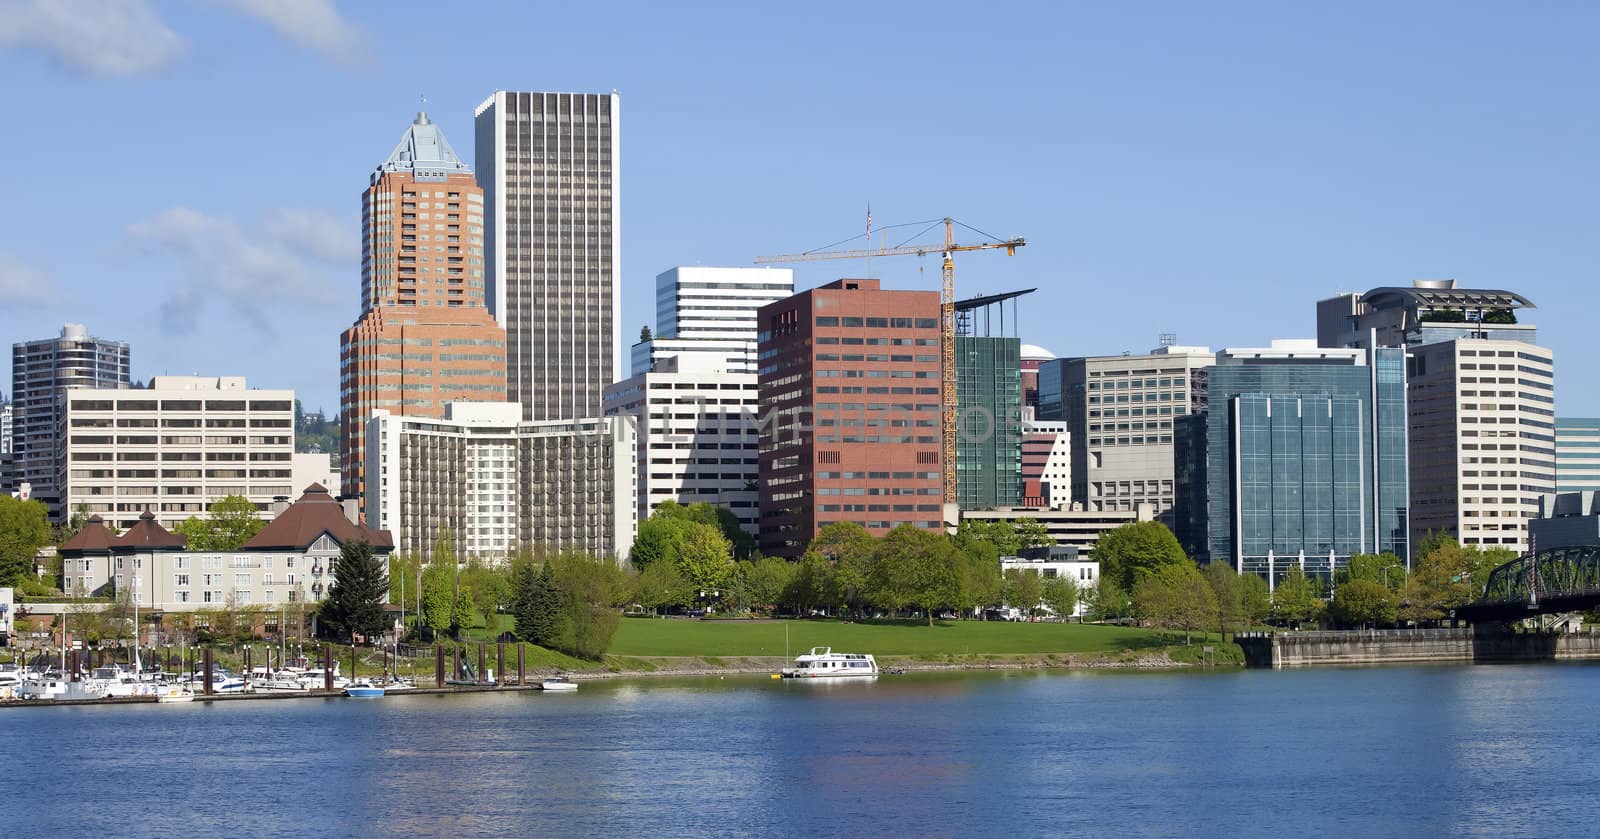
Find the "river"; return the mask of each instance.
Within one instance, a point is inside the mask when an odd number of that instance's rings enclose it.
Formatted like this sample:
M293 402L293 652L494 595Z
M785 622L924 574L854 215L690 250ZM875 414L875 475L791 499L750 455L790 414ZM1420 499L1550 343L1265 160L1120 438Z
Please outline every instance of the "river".
M1196 673L951 673L887 676L872 684L800 684L745 677L623 680L584 684L578 693L389 697L379 700L320 699L157 706L31 708L0 710L0 740L7 754L6 833L19 836L357 835L868 835L1291 836L1588 835L1600 821L1600 727L1595 714L1600 666L1522 665Z

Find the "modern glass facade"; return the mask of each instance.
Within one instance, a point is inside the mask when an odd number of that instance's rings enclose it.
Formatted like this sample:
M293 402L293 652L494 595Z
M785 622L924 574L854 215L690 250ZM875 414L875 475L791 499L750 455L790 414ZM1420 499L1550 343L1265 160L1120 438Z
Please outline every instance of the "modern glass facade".
M1007 337L956 336L958 425L957 432L957 501L961 510L1020 505L1021 435L1021 396L1020 339Z
M1180 501L1176 524L1187 549L1202 560L1231 562L1239 570L1276 579L1293 566L1328 577L1354 554L1390 552L1407 557L1407 468L1404 352L1396 348L1341 355L1227 357L1209 372L1211 409L1176 429L1175 469Z
M1555 419L1555 438L1557 491L1561 493L1588 491L1600 491L1600 418L1569 418Z

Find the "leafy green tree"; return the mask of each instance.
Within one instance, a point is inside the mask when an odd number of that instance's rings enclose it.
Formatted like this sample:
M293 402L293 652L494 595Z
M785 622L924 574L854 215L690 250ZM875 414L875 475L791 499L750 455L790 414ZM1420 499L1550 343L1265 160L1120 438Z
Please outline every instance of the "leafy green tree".
M1113 578L1124 591L1131 591L1141 575L1155 572L1166 566L1190 563L1177 539L1165 525L1154 521L1130 523L1101 534L1091 556L1099 563L1101 575Z
M419 593L417 588L419 572L421 568L421 560L413 554L396 554L389 557L389 602L404 606L408 614L414 614Z
M733 579L736 569L731 553L731 544L715 526L700 522L690 522L675 562L686 580L698 591L726 590Z
M1470 601L1473 596L1473 565L1480 557L1449 538L1435 540L1433 549L1419 561L1402 594L1398 617L1408 621L1420 623L1440 621L1446 618L1451 610Z
M1325 604L1318 595L1318 588L1306 575L1302 569L1297 566L1292 568L1279 582L1272 596L1274 614L1286 623L1296 626L1320 617Z
M1272 606L1270 589L1265 579L1259 575L1252 573L1247 573L1239 576L1243 617L1250 625L1260 625L1271 615Z
M1216 605L1214 621L1220 636L1225 637L1228 631L1237 631L1240 624L1245 621L1244 584L1232 566L1226 562L1210 562L1201 569L1201 573L1212 592Z
M206 518L191 517L173 527L173 531L187 537L187 548L192 551L219 552L238 550L267 524L257 517L258 510L253 502L241 495L228 495L214 502L209 506Z
M797 572L795 564L777 558L767 557L740 563L740 570L750 602L767 611L775 610L783 599Z
M973 519L963 519L958 526L955 538L958 548L965 549L969 543L978 542L987 543L995 548L998 556L1015 556L1022 546L1016 525L1009 521L996 521Z
M0 585L13 586L33 576L35 557L38 551L50 542L51 535L46 506L38 500L23 501L0 493Z
M896 609L910 605L920 606L925 610L929 627L933 627L935 610L957 603L961 596L960 587L963 575L960 554L945 537L908 525L902 525L895 528L879 541L874 561L873 588L875 599L887 608Z
M965 568L965 579L961 589L962 598L959 605L966 611L978 610L980 620L986 619L984 608L999 604L1003 598L1003 584L998 550L991 543L973 541L961 550Z
M877 600L872 589L874 570L879 540L871 535L862 525L854 522L835 522L821 526L809 549L832 561L826 591L829 606L842 605L860 613Z
M351 542L343 545L333 567L335 579L321 608L321 621L342 636L361 635L370 638L384 632L386 621L384 605L389 584L385 560L375 554L367 542Z
M654 515L639 525L636 538L630 550L629 560L635 568L643 569L651 564L662 561L675 563L687 523L678 519L663 518Z
M1010 524L1019 548L1023 549L1048 546L1054 544L1046 526L1034 518L1024 517L1013 520Z
M436 634L445 632L452 629L455 599L453 568L444 563L435 561L428 564L423 572L422 589L422 610L421 623Z
M1059 576L1043 580L1042 600L1062 620L1069 620L1076 610L1079 598L1079 588L1076 581L1066 576Z
M1023 615L1030 618L1035 616L1043 598L1043 581L1038 572L1032 569L1010 568L1003 572L1003 585L1004 599L1007 604L1020 610Z
M552 558L548 564L551 584L556 594L556 618L549 646L566 654L589 660L599 660L608 649L620 620L620 609L630 594L627 576L621 567L611 561L576 552L567 552Z
M1348 625L1365 626L1392 624L1396 617L1396 597L1383 583L1365 579L1351 579L1335 589L1331 608L1335 619Z
M1133 595L1134 615L1158 627L1184 630L1186 645L1190 643L1192 630L1201 628L1217 614L1216 599L1211 587L1195 565L1186 562L1163 565L1153 572L1140 574Z
M1091 589L1092 597L1089 606L1096 619L1101 621L1122 619L1132 616L1132 601L1127 591L1121 586L1116 577L1102 574L1097 581L1096 586Z
M806 551L798 564L793 578L785 594L785 603L798 615L804 616L809 610L829 607L838 603L833 594L834 588L832 564L826 556L816 551Z
M1341 585L1352 580L1365 580L1378 583L1388 589L1391 593L1398 594L1404 589L1407 573L1404 562L1396 555L1391 552L1381 554L1357 554L1352 556L1347 565L1336 574L1336 580Z
M515 597L507 573L500 568L489 566L476 557L472 557L467 563L465 568L460 573L462 590L470 594L473 604L486 615L491 615L509 607Z
M683 605L691 602L695 591L674 562L654 562L644 567L634 580L633 600L659 614L662 608Z

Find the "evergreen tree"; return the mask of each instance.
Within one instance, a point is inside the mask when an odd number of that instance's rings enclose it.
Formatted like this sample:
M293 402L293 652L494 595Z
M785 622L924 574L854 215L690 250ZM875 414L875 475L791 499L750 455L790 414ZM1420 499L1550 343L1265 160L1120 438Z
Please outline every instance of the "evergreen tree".
M322 621L341 635L359 634L369 638L382 632L385 627L384 602L388 587L385 561L373 553L370 545L365 542L352 542L343 545L333 568L335 580L321 609Z
M514 618L514 633L520 640L531 641L536 632L537 616L534 606L534 597L539 584L540 569L531 562L519 562L514 568L513 590L514 596L512 609Z

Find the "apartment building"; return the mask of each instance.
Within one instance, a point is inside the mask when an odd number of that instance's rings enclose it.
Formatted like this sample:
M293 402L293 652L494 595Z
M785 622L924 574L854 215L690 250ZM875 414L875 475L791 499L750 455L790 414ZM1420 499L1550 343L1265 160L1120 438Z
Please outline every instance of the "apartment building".
M457 402L449 405L443 418L400 417L378 412L369 421L367 513L371 526L392 532L398 550L430 558L441 535L449 538L457 554L499 561L520 548L576 549L604 557L626 557L637 528L637 438L633 423L618 417L527 423L518 404Z
M292 390L248 389L244 377L157 376L143 389L74 389L65 394L62 422L62 467L56 478L65 510L99 514L111 527L130 529L148 510L163 527L172 527L192 516L202 516L211 503L228 495L241 495L255 503L264 519L274 498L293 493L294 394Z
M62 329L59 337L14 344L12 358L13 391L12 466L14 484L30 483L31 497L46 504L52 519L62 524L67 518L58 481L62 465L60 457L61 401L69 390L84 388L111 389L130 385L130 353L128 343L91 336L85 326L68 323Z

